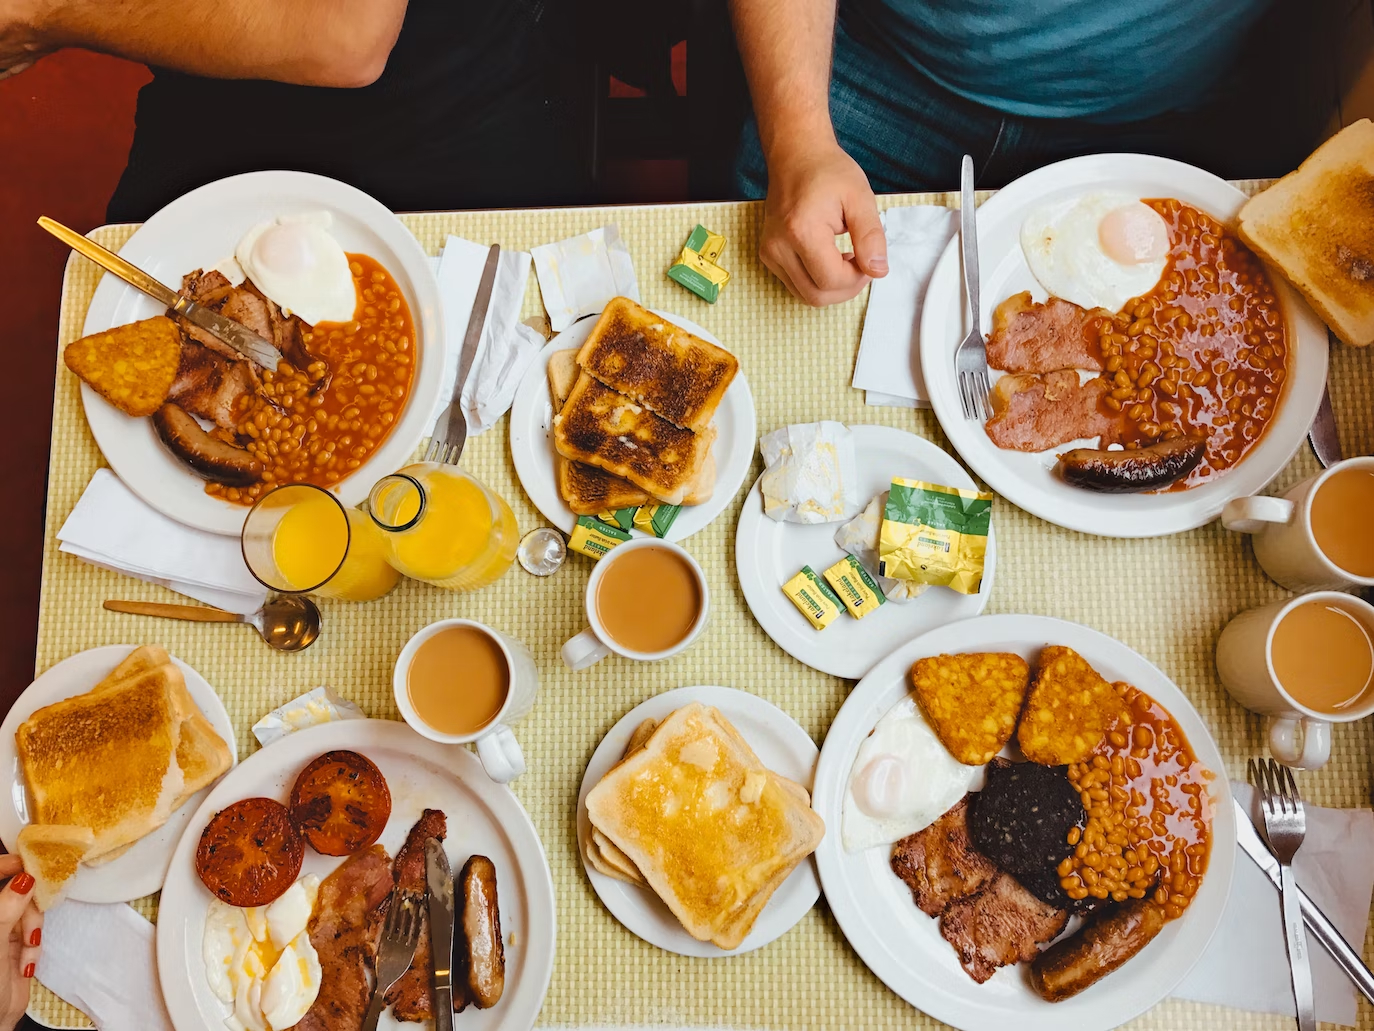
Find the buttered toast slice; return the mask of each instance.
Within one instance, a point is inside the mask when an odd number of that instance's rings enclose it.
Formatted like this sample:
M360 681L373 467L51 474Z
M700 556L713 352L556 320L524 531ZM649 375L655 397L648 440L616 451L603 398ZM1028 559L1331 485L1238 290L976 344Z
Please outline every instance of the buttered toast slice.
M763 903L790 870L815 849L824 834L824 823L799 794L765 769L717 710L693 702L667 717L642 748L616 767L589 793L586 802L592 825L625 855L693 937L731 950L747 936Z
M595 466L569 460L555 453L555 475L557 492L576 515L594 515L623 508L638 507L652 500L647 492L623 479ZM576 360L577 348L554 352L550 357L547 372L553 412L561 412L580 375Z
M607 386L631 398L677 426L699 432L705 429L739 368L738 360L729 352L686 331L627 298L617 297L609 301L576 358L581 368Z
M40 912L45 912L64 898L70 881L75 875L81 862L94 843L94 834L90 828L82 826L28 824L21 829L17 837L16 850L26 871L34 878L33 898Z
M583 372L554 424L554 442L558 453L571 460L594 465L627 480L664 503L681 505L690 493L714 438L713 427L700 434L681 428Z
M1341 340L1356 347L1374 344L1374 188L1374 124L1365 119L1352 123L1322 145L1295 170L1247 202L1239 212L1239 235L1249 246L1284 274Z

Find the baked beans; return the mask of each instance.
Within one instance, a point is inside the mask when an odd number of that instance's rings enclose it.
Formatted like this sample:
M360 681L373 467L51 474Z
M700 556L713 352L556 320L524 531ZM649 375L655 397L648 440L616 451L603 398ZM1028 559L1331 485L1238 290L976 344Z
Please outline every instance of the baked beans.
M277 484L307 482L328 488L355 470L387 439L405 404L414 374L415 332L408 306L398 285L380 262L364 254L349 254L350 268L360 298L354 320L347 323L321 323L304 331L302 340L314 361L303 370L282 361L275 371L263 371L261 391L242 397L234 431L228 438L260 458L265 469L261 482L242 488L208 482L206 492L248 506Z
M1058 866L1062 886L1070 898L1122 901L1151 896L1170 920L1179 917L1190 903L1206 870L1210 841L1211 803L1206 784L1211 775L1198 763L1182 731L1167 711L1145 693L1123 682L1113 685L1127 704L1125 713L1090 760L1069 766L1069 779L1078 791L1087 814L1086 825L1069 831L1068 842L1076 850Z
M1182 489L1196 485L1237 463L1259 440L1277 408L1285 376L1288 350L1283 314L1266 270L1256 256L1226 227L1206 213L1174 199L1144 201L1168 222L1172 247L1164 275L1150 292L1129 302L1120 312L1097 323L1105 370L1102 375L1111 387L1098 404L1109 417L1124 416L1118 436L1102 441L1134 448L1187 435L1206 438L1206 456L1196 469L1169 489Z

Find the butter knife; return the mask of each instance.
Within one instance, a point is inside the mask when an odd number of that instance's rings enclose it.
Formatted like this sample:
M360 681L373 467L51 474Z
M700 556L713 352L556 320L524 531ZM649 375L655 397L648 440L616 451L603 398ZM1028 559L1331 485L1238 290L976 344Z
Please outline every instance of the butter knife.
M178 293L115 253L48 217L42 216L37 220L40 226L76 251L127 283L133 286L266 369L275 370L282 357L274 345L242 325L196 303Z
M433 436L425 454L425 461L457 465L465 445L468 429L461 401L462 392L470 372L490 304L499 262L500 244L493 244L489 251L474 299L459 358L459 365L451 402L440 416Z
M1351 980L1364 997L1374 1003L1374 973L1363 961L1360 955L1346 940L1330 920L1300 887L1295 887L1304 923ZM1235 810L1238 844L1277 888L1280 888L1280 866L1255 827L1249 815L1238 800L1232 799Z
M452 958L454 927L454 889L452 873L442 842L436 838L428 838L425 847L432 962L432 1000L435 1019L435 1031L452 1031L453 1023L452 996Z
M1316 415L1310 428L1309 437L1314 452L1323 466L1328 467L1342 459L1342 450L1331 404L1328 386L1324 386L1323 393ZM1328 334L1333 348L1337 342L1333 334Z

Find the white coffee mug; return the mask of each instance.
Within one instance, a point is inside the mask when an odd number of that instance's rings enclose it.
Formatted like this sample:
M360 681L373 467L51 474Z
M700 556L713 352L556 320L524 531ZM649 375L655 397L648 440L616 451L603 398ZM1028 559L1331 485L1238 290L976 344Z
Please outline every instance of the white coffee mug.
M644 537L620 544L603 556L598 562L588 582L585 597L585 607L589 626L564 644L561 651L562 661L573 670L585 669L613 653L638 661L657 661L676 655L691 645L706 627L709 611L709 592L703 572L694 558L676 544L656 538ZM616 642L606 630L596 610L596 600L599 584L607 569L629 552L640 548L657 548L671 550L686 562L696 579L700 593L701 609L688 634L676 645L663 651L650 653L633 651ZM646 592L645 605L652 605L652 595Z
M1223 509L1221 520L1226 529L1251 534L1256 559L1270 577L1292 591L1333 590L1357 585L1374 586L1374 577L1357 576L1335 565L1322 551L1314 537L1311 522L1312 501L1317 492L1335 473L1353 468L1374 472L1374 456L1346 459L1294 486L1281 498L1254 496L1232 499ZM1374 510L1368 513L1369 526L1374 527Z
M526 715L533 707L539 688L537 668L530 650L519 640L472 620L454 618L433 623L420 630L409 640L397 659L393 676L393 689L396 703L404 719L416 732L434 741L456 744L475 743L477 754L487 774L497 783L508 783L526 771L526 766L520 746L508 725ZM499 647L506 663L508 674L508 689L504 703L491 721L477 731L466 734L446 734L428 725L417 713L411 703L407 686L411 662L420 646L436 634L453 627L472 627L488 635ZM461 683L455 679L455 687L461 690Z
M1353 595L1337 592L1314 592L1279 601L1239 613L1222 631L1216 646L1216 665L1221 682L1234 699L1245 708L1268 717L1267 735L1270 752L1280 763L1300 769L1314 769L1326 764L1330 754L1332 723L1351 722L1374 714L1374 690L1362 706L1337 714L1315 710L1297 702L1278 680L1273 666L1272 647L1275 629L1294 607L1311 601L1327 601L1338 605L1361 622L1374 638L1374 607Z

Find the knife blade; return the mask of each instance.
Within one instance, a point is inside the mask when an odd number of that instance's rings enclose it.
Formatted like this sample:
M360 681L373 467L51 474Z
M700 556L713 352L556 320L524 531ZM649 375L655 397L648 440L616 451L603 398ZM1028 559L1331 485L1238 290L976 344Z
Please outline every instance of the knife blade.
M1323 466L1328 467L1342 460L1342 450L1329 395L1329 387L1325 385L1320 403L1309 432L1309 438L1314 452ZM1334 348L1336 342L1334 335L1329 333L1331 344Z
M425 845L432 962L432 997L435 1020L435 1031L452 1031L452 954L454 930L454 889L452 873L442 842L436 838L428 838Z
M1351 980L1364 997L1374 1003L1374 974L1331 921L1312 900L1300 886L1296 890L1304 923ZM1279 863L1259 834L1249 815L1239 801L1232 798L1235 809L1238 845L1278 889L1281 875Z
M125 282L151 297L263 367L275 371L282 356L275 346L246 327L186 298L118 255L47 216L37 219L40 226L76 251Z

